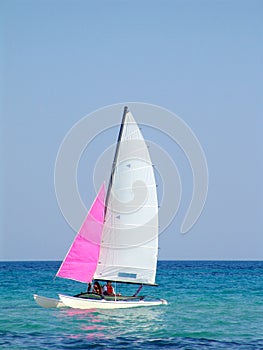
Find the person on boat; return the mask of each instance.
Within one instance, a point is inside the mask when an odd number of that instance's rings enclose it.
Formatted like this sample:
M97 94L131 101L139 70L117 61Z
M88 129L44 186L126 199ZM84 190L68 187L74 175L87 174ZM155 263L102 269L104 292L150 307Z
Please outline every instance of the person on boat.
M99 283L99 282L96 281L94 284L93 288L92 293L96 293L97 294L102 295L102 289Z
M103 293L103 295L116 296L114 295L120 296L120 294L119 293L115 294L115 291L110 281L108 281L106 285L105 284L102 291Z

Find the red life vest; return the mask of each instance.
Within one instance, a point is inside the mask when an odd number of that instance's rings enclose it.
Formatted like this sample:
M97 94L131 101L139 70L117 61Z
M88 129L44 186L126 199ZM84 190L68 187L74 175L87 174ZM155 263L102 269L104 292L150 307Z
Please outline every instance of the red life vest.
M113 287L111 285L107 285L107 293L109 294L113 294Z

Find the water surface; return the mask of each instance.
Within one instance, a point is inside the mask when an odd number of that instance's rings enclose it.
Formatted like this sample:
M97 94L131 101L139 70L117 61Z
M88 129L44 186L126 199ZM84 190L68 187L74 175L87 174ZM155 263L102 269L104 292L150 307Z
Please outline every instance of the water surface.
M133 349L263 349L263 262L237 261L233 262L215 261L159 261L158 265L157 282L160 287L144 287L140 294L157 296L168 300L169 305L156 307L118 310L43 309L34 302L32 294L36 293L45 296L56 297L58 293L73 295L86 290L86 285L72 281L56 278L54 281L54 276L59 266L60 262L0 262L0 349L9 349ZM137 287L122 284L118 289L122 294L135 291Z

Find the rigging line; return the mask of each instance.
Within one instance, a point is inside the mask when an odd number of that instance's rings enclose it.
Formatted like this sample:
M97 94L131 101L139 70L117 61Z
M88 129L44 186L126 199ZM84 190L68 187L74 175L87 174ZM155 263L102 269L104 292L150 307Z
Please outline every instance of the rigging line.
M141 290L143 286L143 284L141 284L137 290L133 295L135 298Z

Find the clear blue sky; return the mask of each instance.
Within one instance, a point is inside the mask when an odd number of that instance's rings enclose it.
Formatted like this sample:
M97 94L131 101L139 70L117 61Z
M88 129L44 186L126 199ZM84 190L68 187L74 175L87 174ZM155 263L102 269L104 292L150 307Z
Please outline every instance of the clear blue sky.
M75 234L66 223L57 206L53 181L54 165L59 146L68 130L81 118L98 108L115 103L130 101L144 102L159 105L176 113L189 125L198 138L206 154L210 177L208 198L202 215L190 232L185 236L178 234L183 214L179 213L172 224L160 238L160 259L263 259L263 171L262 160L263 138L262 77L263 47L263 2L259 0L238 0L124 1L44 0L2 0L0 4L1 22L1 64L0 68L1 118L1 200L1 211L0 260L62 259ZM87 204L92 202L95 194L85 191ZM111 134L112 142L116 139L116 132Z

